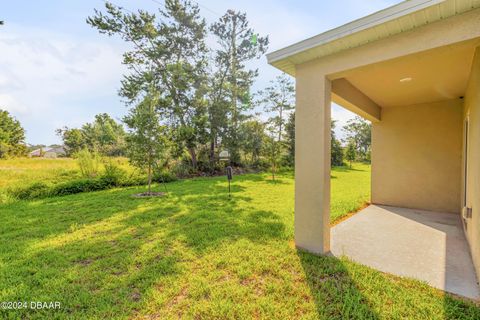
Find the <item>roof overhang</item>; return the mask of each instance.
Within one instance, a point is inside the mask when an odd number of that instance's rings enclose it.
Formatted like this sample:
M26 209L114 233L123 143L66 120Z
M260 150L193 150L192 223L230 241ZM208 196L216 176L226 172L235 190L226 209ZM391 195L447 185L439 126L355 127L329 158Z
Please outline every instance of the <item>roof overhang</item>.
M279 50L267 54L268 63L291 75L295 76L295 65L334 54L338 52L357 47L407 31L440 20L480 7L480 2L467 0L408 0L365 17Z

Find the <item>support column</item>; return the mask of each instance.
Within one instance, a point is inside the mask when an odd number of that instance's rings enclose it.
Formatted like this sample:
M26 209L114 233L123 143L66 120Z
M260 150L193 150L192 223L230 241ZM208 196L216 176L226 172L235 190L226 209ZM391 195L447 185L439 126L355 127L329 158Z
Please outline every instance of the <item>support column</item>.
M321 73L312 68L298 66L296 72L296 108L295 131L296 136L295 171L295 242L297 247L317 254L324 254L330 252L330 168L331 92L331 82Z

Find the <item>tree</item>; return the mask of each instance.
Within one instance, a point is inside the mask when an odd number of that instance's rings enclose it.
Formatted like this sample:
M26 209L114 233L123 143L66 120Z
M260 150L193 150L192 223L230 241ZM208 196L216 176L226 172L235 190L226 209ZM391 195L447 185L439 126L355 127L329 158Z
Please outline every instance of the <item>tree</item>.
M165 158L167 142L166 135L166 128L160 124L160 119L158 114L155 110L159 100L159 94L154 89L136 106L130 109L129 114L123 119L130 130L126 137L127 145L127 154L131 163L135 166L147 172L148 180L148 191L150 194L153 172L154 168L159 166L159 162Z
M228 10L219 20L209 28L215 36L220 47L216 52L215 57L216 68L214 89L217 93L214 102L218 108L219 104L226 106L227 123L222 141L226 144L230 152L232 163L239 163L240 158L239 124L246 119L244 112L252 108L251 103L250 88L254 79L258 74L258 69L248 70L245 63L255 58L258 59L266 52L268 45L268 37L259 37L250 27L245 13L236 12L232 10Z
M268 157L271 163L273 180L275 180L275 172L283 151L284 147L282 140L283 133L286 121L285 119L287 115L286 113L294 108L294 89L293 82L284 74L279 76L273 81L271 81L269 86L259 93L261 97L259 103L264 106L264 111L271 114L267 121L268 129L270 136L267 140Z
M336 137L334 129L335 129L336 125L336 120L331 120L331 166L342 166L343 164L343 149L340 142Z
M346 151L346 155L345 153L346 158L349 162L350 166L351 169L352 167L352 162L355 161L356 157L356 149L355 145L353 141L350 141L347 146Z
M68 156L70 156L86 148L87 148L87 143L83 132L81 129L64 127L63 129L57 129L56 131L57 135L61 138L66 148L66 152Z
M294 109L295 91L293 81L285 74L281 75L276 77L275 81L271 81L269 86L259 93L261 97L260 102L264 107L264 111L267 113L271 113L272 115L268 120L268 122L273 131L275 131L277 136L276 138L280 145L282 142L282 138L287 116L289 111Z
M371 124L357 115L354 119L350 119L347 123L343 128L347 136L346 139L347 145L351 142L354 146L357 154L359 158L359 160L366 161L370 158L369 154L371 149Z
M106 113L102 113L95 116L95 119L93 123L87 123L82 126L83 135L86 143L91 150L95 149L99 151L101 154L109 156L119 156L124 154L125 144L125 132L123 126L119 123L118 123Z
M103 113L95 116L95 120L91 123L84 124L80 129L76 128L70 128L66 127L56 130L58 136L60 136L67 150L68 155L72 155L86 148L91 151L97 151L103 155L108 156L120 156L125 154L125 132L123 126L110 117L107 113Z
M241 124L240 129L241 134L240 135L243 143L242 147L246 155L250 155L250 163L254 165L258 162L260 156L264 146L265 136L265 125L257 120L250 120Z
M267 158L271 165L272 180L275 181L275 176L280 158L280 144L276 138L273 134L269 134L271 135L266 135L264 145L265 143L265 149Z
M207 58L207 48L205 44L206 30L205 20L199 16L199 7L188 0L165 0L165 9L159 9L160 20L153 14L140 10L136 13L126 13L119 7L107 2L106 7L106 15L95 9L95 16L88 17L87 22L101 33L109 35L117 35L133 46L132 50L124 53L123 62L129 68L129 73L123 77L120 94L128 105L134 105L143 99L153 84L159 95L155 111L159 113L159 118L168 123L174 130L173 138L179 146L183 146L188 150L193 167L197 168L197 145L204 142L206 134L206 105L205 100L206 88L205 81Z
M293 113L290 113L288 121L285 126L286 134L286 146L287 152L286 157L286 161L290 166L294 166L295 158L295 112L291 112Z
M287 152L286 159L288 164L294 165L295 155L295 112L292 112L286 125L286 142ZM336 137L334 130L336 126L336 120L331 120L331 166L339 166L343 165L343 149L340 142Z
M0 109L0 158L20 156L24 156L27 149L25 143L25 131L22 127L19 121L10 115L8 111Z

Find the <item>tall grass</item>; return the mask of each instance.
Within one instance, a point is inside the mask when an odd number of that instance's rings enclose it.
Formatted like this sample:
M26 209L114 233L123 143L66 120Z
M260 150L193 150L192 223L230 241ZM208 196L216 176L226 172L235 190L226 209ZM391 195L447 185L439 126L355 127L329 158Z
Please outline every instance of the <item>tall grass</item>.
M87 178L94 178L98 175L100 168L101 162L101 158L96 151L91 152L87 149L83 149L75 154L75 157L77 161L82 177Z

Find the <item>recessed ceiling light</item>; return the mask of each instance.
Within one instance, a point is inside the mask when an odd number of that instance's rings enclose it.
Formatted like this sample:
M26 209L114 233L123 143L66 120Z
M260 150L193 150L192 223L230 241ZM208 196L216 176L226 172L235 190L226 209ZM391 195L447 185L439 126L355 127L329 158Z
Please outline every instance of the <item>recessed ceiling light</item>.
M400 79L400 82L403 83L412 81L412 78L411 77L408 77Z

